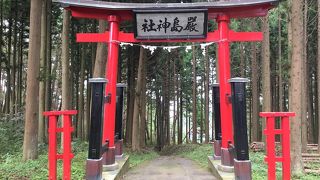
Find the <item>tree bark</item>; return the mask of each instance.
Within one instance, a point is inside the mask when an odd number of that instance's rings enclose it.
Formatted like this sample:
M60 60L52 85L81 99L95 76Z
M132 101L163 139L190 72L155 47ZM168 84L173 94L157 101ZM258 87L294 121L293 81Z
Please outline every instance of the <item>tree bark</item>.
M320 110L320 102L319 98L320 94L320 62L319 64L320 60L320 18L318 18L318 43L317 64L317 92L318 102L317 106L318 116L318 144L320 144L320 114L319 116ZM320 6L320 0L317 1L318 13L317 11L318 17L320 17L320 10L319 12ZM320 146L318 146L318 151L320 154Z
M48 111L51 109L52 102L52 92L51 85L52 81L51 72L52 67L51 54L51 48L52 50L51 43L52 40L51 35L51 18L52 4L52 0L47 0L47 13L48 11L47 18L47 51L46 56L47 54L46 63L46 81L45 106L45 110Z
M144 50L141 46L140 50L139 63L138 69L138 73L136 85L135 96L134 106L133 117L132 139L132 150L136 151L140 151L141 146L140 143L140 132L139 130L141 126L139 125L141 125L139 121L139 112L140 100L142 84L142 75L144 60Z
M270 50L269 33L270 35L269 28L269 23L268 16L261 18L263 19L262 32L263 30L264 39L262 43L262 93L263 101L262 108L263 112L270 112L271 110L271 89L270 70ZM262 129L265 129L265 126L266 122L262 120ZM264 142L265 137L266 136L262 135L262 139Z
M70 21L70 11L64 9L63 12L63 21L62 40L62 56L61 54L62 66L62 105L61 109L64 110L69 110L70 107L71 109L71 104L72 100L70 99L71 97L70 91L71 89L70 82L69 61L69 41Z
M201 84L200 95L200 114L201 112L200 117L200 143L203 143L203 102L204 104L203 99L203 89L204 83L204 79L202 76L201 82L202 80Z
M178 86L179 98L179 112L177 113L180 113L178 120L178 126L179 124L178 133L178 144L182 144L182 140L183 126L183 98L182 89L181 74L178 80L178 84L179 88ZM187 121L186 122L187 124Z
M192 98L193 108L192 114L193 126L193 130L192 143L197 143L197 99L196 95L197 93L197 87L196 70L196 61L195 52L195 48L196 47L192 46L192 63L193 81L193 94Z
M45 119L43 115L42 115L45 110L45 94L46 80L45 82L46 73L45 75L46 69L46 61L47 55L46 57L47 49L47 0L43 0L42 8L41 23L41 39L40 60L40 74L39 95L39 126L38 139L39 143L44 143L45 141Z
M304 0L303 23L303 59L302 67L301 88L301 94L302 92L301 99L301 105L302 111L301 109L302 136L302 151L303 153L307 152L307 144L308 140L307 135L307 99L308 101L307 94L308 96L307 87L307 68L306 70L307 66L307 19L308 5L307 0Z
M135 79L136 75L135 73L136 61L135 50L139 50L134 47L130 47L132 48L129 48L130 56L127 61L128 72L127 75L128 86L127 97L127 111L126 130L126 138L125 136L126 144L128 145L132 144L132 138L133 120L133 116L135 96Z
M87 48L83 45L82 44L81 57L80 75L79 82L79 97L78 101L79 105L78 112L78 116L77 135L79 139L83 139L83 132L84 114L84 87L85 69L85 61L86 51L84 50Z
M177 89L176 80L177 80L176 65L175 60L173 63L173 71L174 75L173 80L173 125L172 138L172 142L175 146L176 142L176 131L177 113L178 115L176 108L176 103L178 102L176 98L177 98L176 87Z
M209 143L209 86L210 80L209 82L210 70L210 60L208 55L208 51L209 49L210 48L206 47L205 60L205 83L204 87L205 93L205 142L206 144Z
M257 57L256 43L254 41L251 45L251 49L252 55L251 53L252 58L252 62L251 66L252 72L251 76L252 80L252 122L251 135L251 139L253 142L261 140L259 138L259 110L260 104L259 99L260 101L259 94L259 70L258 66ZM255 31L256 29L256 23L254 19L252 22L252 30Z
M279 9L278 14L279 12L278 17L278 58L279 76L279 110L281 113L284 109L283 108L284 105L283 104L284 100L283 83L282 64L282 44L281 40L282 36L281 17L281 12Z
M40 57L40 44L41 40L39 35L41 32L41 18L42 0L32 0L30 10L30 27L29 44L28 61L27 78L26 101L25 129L24 135L23 152L23 160L36 159L38 156L38 109L39 105L38 103L39 87L39 83L38 79L39 75Z
M94 65L94 69L93 76L95 78L101 77L100 78L104 77L106 64L107 54L107 52L106 43L98 43L96 53L96 57ZM106 30L107 24L105 20L99 20L99 33L104 33Z
M140 108L139 107L140 111L140 146L141 148L145 148L146 144L146 77L146 64L144 60L143 61L141 72L141 85ZM141 57L144 59L145 59L145 57ZM143 56L145 56L144 53ZM140 67L140 64L139 65Z
M301 104L301 98L302 94L301 87L301 83L296 82L301 82L302 72L302 68L301 70L302 65L303 53L303 26L302 1L297 1L291 2L291 12L292 18L291 22L292 32L292 55L290 75L290 90L289 107L290 111L295 112L296 116L290 120L291 124L291 165L292 174L297 174L303 172L303 166L301 154L301 113L302 109Z
M12 16L13 8L13 3L11 0L10 5L9 15L8 33L8 47L7 60L6 67L7 75L7 79L6 86L7 84L6 90L7 90L6 94L5 107L5 113L9 113L12 112L11 109L11 100L10 102L11 96L11 67L10 69L11 64L12 42L12 28L13 20Z
M13 49L12 66L12 83L11 81L12 87L12 92L11 101L12 101L11 105L12 107L10 109L12 113L17 113L18 109L16 97L16 76L17 53L18 53L17 49L18 33L17 31L18 27L18 11L20 10L18 5L18 1L17 0L15 1L14 20L14 27L13 34L14 38L13 39Z

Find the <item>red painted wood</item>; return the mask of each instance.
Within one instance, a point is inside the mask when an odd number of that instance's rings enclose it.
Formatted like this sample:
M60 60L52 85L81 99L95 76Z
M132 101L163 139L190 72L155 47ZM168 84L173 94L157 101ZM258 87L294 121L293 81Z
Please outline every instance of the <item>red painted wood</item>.
M44 116L53 116L68 115L75 115L77 114L77 110L65 110L63 111L48 111L43 113Z
M229 17L224 15L217 18L218 25L219 39L223 41L218 42L218 53L219 75L220 97L220 106L221 116L222 122L221 120L222 143L222 148L228 148L229 142L233 143L233 133L232 110L232 105L228 98L231 94L231 87L228 81L231 77L230 72L230 54L229 34L229 21L230 21Z
M49 168L49 175L48 179L51 180L56 180L57 178L57 163L56 165L57 158L56 153L57 155L57 139L56 134L57 120L57 116L49 116L49 120L48 137L49 135L48 141L49 145L48 150L48 158L49 164L48 162Z
M263 117L274 117L287 116L291 117L295 116L295 113L293 112L260 112L260 116Z
M216 9L218 8L209 8L208 11L208 19L214 19L223 14L228 16L230 18L238 18L259 17L266 16L269 10L270 9L274 7L274 5L266 4L262 4L258 5L251 5L244 7L235 7L229 8L231 7L222 8ZM99 19L103 19L107 20L109 15L115 15L121 17L120 21L122 21L133 20L134 16L134 15L131 8L131 10L117 10L98 8L86 7L72 6L67 8L72 11L72 16L78 18Z
M281 125L284 132L284 133L282 137L282 154L283 158L282 167L283 169L282 174L283 180L290 180L290 171L291 173L290 166L290 127L289 116L283 116L281 120Z
M65 115L64 113L63 118L63 141L64 139L63 146L63 179L66 180L70 180L71 178L71 161L72 157L70 156L71 154L71 132L72 134L71 128L72 124L70 115Z
M229 41L247 42L258 41L262 41L263 39L263 33L261 32L235 32L231 30L229 32Z
M286 180L290 180L290 175L291 177L290 170L290 126L289 117L295 116L295 113L291 112L262 112L261 111L260 116L266 118L267 124L265 131L264 129L264 133L266 136L266 143L267 150L266 148L267 153L265 159L268 165L268 180L272 180L276 179L276 162L282 162L282 179ZM282 156L276 156L275 153L275 134L281 134ZM275 119L276 117L280 117L281 123L281 129L275 129Z
M181 42L217 42L220 40L218 31L213 31L215 32L208 32L207 37L208 38L200 39L159 39L141 40L135 39L134 34L135 33L131 33L119 32L119 36L118 40L119 42L136 43L144 42L147 43L158 43L165 42L170 43L170 42L174 43ZM256 41L262 41L263 39L263 33L259 32L235 32L231 30L229 32L228 39L230 42L233 41L245 42ZM76 41L79 42L109 42L109 32L107 31L104 33L77 33L76 37Z
M117 43L119 35L119 17L117 16L109 16L108 20L109 22L110 31L109 32L110 42L108 42L108 58L106 68L106 78L109 82L106 86L105 94L107 95L111 94L111 102L105 104L104 115L103 141L102 143L104 144L106 140L109 140L109 148L113 148L114 146L114 139L115 123L116 101L116 88L118 68L118 61L119 43Z
M49 116L49 126L48 130L49 142L48 152L49 170L49 175L48 179L51 180L56 180L57 178L57 160L62 158L63 162L63 179L66 180L70 180L71 178L71 161L74 156L71 151L72 151L71 144L71 134L74 129L73 129L71 120L71 116L77 114L77 110L68 110L64 111L56 111L44 112L43 115L45 116ZM59 133L60 132L64 133L63 134L63 154L57 154L57 133ZM63 116L63 127L59 128L57 128L58 115L59 116Z

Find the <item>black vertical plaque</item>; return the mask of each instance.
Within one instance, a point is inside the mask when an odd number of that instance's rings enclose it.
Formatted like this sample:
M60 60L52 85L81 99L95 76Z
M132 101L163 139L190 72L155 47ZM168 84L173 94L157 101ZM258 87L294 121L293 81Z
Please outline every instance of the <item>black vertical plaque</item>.
M249 160L248 145L247 125L246 112L246 93L245 89L246 83L249 80L245 78L234 78L229 80L231 84L232 94L232 110L233 114L234 136L234 141L236 153L236 159L239 161Z
M88 81L91 83L92 87L92 95L91 116L91 121L89 141L89 146L88 159L100 159L101 157L102 138L103 122L103 115L104 95L104 85L107 81L103 78L93 78Z
M215 121L214 119L215 129L215 140L221 140L221 123L220 100L220 91L219 84L213 84L213 99L214 109L214 113Z
M123 130L123 126L122 121L123 117L123 113L124 95L124 88L127 86L124 84L119 84L121 83L117 84L117 88L116 107L116 116L115 131L115 135L117 140L121 140L123 137L122 138Z

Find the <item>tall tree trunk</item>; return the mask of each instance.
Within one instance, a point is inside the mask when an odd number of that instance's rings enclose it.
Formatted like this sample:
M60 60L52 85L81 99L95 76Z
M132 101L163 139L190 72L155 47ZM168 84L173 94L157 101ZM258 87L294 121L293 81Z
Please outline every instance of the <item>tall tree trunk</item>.
M41 23L41 39L40 60L40 74L39 95L39 126L38 139L39 143L44 143L45 141L45 119L43 115L42 115L45 109L45 94L46 80L45 82L46 73L45 75L46 69L46 61L47 55L46 57L47 49L47 0L43 0L42 8Z
M290 120L291 124L291 162L292 166L291 169L293 174L297 174L303 172L303 166L301 154L301 118L302 120L301 113L302 109L301 104L301 98L302 94L301 87L301 83L296 83L301 81L302 71L301 66L302 68L303 50L303 44L302 46L303 38L303 26L302 1L291 1L291 12L292 18L291 22L292 32L292 57L290 75L290 90L289 107L290 111L295 112L296 116Z
M179 113L180 113L178 121L179 126L178 131L178 144L182 144L182 140L183 128L183 98L182 89L181 74L178 81L178 83L179 89L178 87L179 93ZM187 121L186 122L187 124Z
M203 90L204 80L203 76L201 81L200 98L200 114L201 112L200 117L200 143L203 143Z
M146 144L146 77L146 64L144 60L143 62L141 72L141 85L140 108L140 145L141 148L145 148ZM146 57L141 57L144 58Z
M132 145L132 138L133 120L133 116L135 96L135 79L136 75L135 73L136 61L135 50L139 50L134 47L130 47L132 48L129 48L130 56L127 61L128 73L127 78L128 83L127 100L127 111L126 130L126 138L125 136L126 144L130 145L131 143Z
M136 151L140 151L141 146L140 143L140 132L139 130L141 126L139 125L141 125L139 121L139 112L140 100L142 84L142 74L144 62L144 50L141 46L140 50L139 63L138 70L138 74L136 84L135 99L134 103L133 120L132 139L132 150Z
M89 81L89 77L91 77L90 71L87 75L87 81L86 98L85 110L84 114L85 112L84 119L84 125L83 129L84 133L83 138L85 141L88 141L89 137L90 118L90 114L91 100L91 90Z
M70 11L64 9L63 12L63 20L62 39L62 52L61 57L62 65L61 63L62 69L62 105L61 109L64 110L69 110L67 109L71 108L71 99L70 89L71 91L70 82L69 61L69 41L70 21Z
M82 44L81 59L80 73L79 84L79 96L78 103L79 101L78 121L77 129L78 135L77 133L78 138L83 139L83 132L84 114L84 87L85 69L85 56L87 55L85 49L87 48L83 45Z
M307 19L308 5L307 0L304 0L304 9L303 14L304 12L303 23L303 59L302 67L301 88L301 94L302 92L301 99L301 105L302 111L301 109L302 136L302 152L307 152L307 140L308 142L307 133L307 94L308 96L307 87L307 82L306 78L308 77L307 74L307 27Z
M176 142L176 130L177 114L178 114L176 110L176 104L178 101L176 100L177 96L176 89L177 86L176 79L177 76L176 69L175 61L173 61L173 74L174 72L173 81L173 125L172 138L172 142L175 146Z
M320 94L320 18L318 18L318 45L317 62L317 94L318 100L317 107L318 114L317 112L318 118L318 149L319 154L320 152L320 145L319 147L320 141L320 114L319 116L320 110L320 102L319 98ZM318 10L317 15L318 13L318 17L320 17L320 10L319 12L320 6L320 0L317 1Z
M165 124L164 129L165 127L165 132L164 137L165 145L170 145L170 118L169 114L170 108L170 91L169 93L170 87L170 82L169 84L170 79L169 74L170 60L168 59L164 66L164 70L163 85L163 100L164 98L163 105L163 115Z
M47 0L47 13L48 11L47 18L47 51L46 56L47 54L46 63L46 79L45 102L45 110L47 111L51 109L52 94L51 83L52 82L51 71L52 64L51 57L51 48L52 50L51 43L51 18L52 4L52 0Z
M282 41L281 43L282 33L281 21L282 19L281 12L279 9L278 14L279 12L278 17L278 57L279 75L279 111L282 112L283 110L284 95L283 88L283 82L282 65Z
M39 75L40 57L40 45L41 39L39 35L41 32L41 18L42 0L32 0L30 10L30 26L29 45L28 60L27 79L26 102L25 128L24 136L23 151L23 160L36 159L38 156L38 109L39 105L38 99L39 91L39 83L38 79Z
M106 57L107 53L106 43L98 43L96 53L96 57L94 65L94 69L93 76L95 78L101 77L99 78L104 77L106 64ZM104 33L106 30L107 24L105 20L99 20L99 33Z
M256 43L254 41L251 45L252 58L252 62L251 66L252 72L251 79L252 77L252 124L251 139L253 142L261 140L259 138L259 109L260 105L259 98L260 94L259 96L259 72L258 66L257 57ZM256 23L254 19L251 24L252 24L252 30L255 31L256 29Z
M7 77L7 81L6 86L7 84L6 90L7 90L6 94L5 107L5 113L10 113L11 101L10 103L11 93L11 67L10 69L11 64L12 42L12 28L13 20L12 16L13 8L13 3L11 0L10 4L8 28L8 47L7 60L6 69Z
M262 43L262 95L263 99L262 110L265 112L270 112L271 110L271 89L270 70L270 50L269 33L270 35L269 28L269 23L268 16L262 18L263 20L262 30L264 35L264 39ZM262 121L262 129L265 129L265 121ZM263 134L262 136L263 142L265 138Z
M62 85L61 89L62 93L61 101L61 110L68 110L71 108L72 98L70 90L71 92L72 87L70 83L69 61L69 41L70 21L70 11L69 11L65 9L63 11L63 26L61 38L62 40L62 52L61 56L62 78L61 76L62 81ZM61 147L63 147L63 135L61 135Z
M192 98L193 108L192 114L193 126L193 131L192 129L193 134L192 139L192 143L197 143L197 99L196 95L197 93L197 87L196 70L196 61L195 52L195 48L196 47L192 46L192 63L193 81L193 94Z
M3 49L2 45L3 47L3 3L4 5L3 0L1 0L0 3L0 57L4 57L4 54L2 50ZM0 85L0 94L1 92L0 99L0 112L2 108L3 100L2 102L3 96L2 97L3 90L2 85ZM2 81L2 62L4 61L0 60L0 81Z
M18 51L17 50L18 32L17 33L18 25L18 13L19 9L18 2L17 0L15 1L15 5L14 22L15 22L14 24L13 37L14 35L13 44L13 50L12 67L12 94L11 101L12 101L11 105L12 107L10 108L12 113L16 113L18 111L16 97L16 69L17 55Z
M209 49L210 48L206 47L205 60L205 83L204 87L205 93L205 143L207 144L209 141L209 85L210 65L210 60L208 55L208 51Z

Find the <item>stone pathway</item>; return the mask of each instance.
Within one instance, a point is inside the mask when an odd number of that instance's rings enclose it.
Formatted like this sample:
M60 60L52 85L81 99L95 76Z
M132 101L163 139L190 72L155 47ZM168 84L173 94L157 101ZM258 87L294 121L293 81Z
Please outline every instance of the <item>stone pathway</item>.
M208 169L204 169L199 166L192 161L187 159L173 156L162 156L158 158L134 168L124 175L124 180L215 180L216 178L210 173Z

